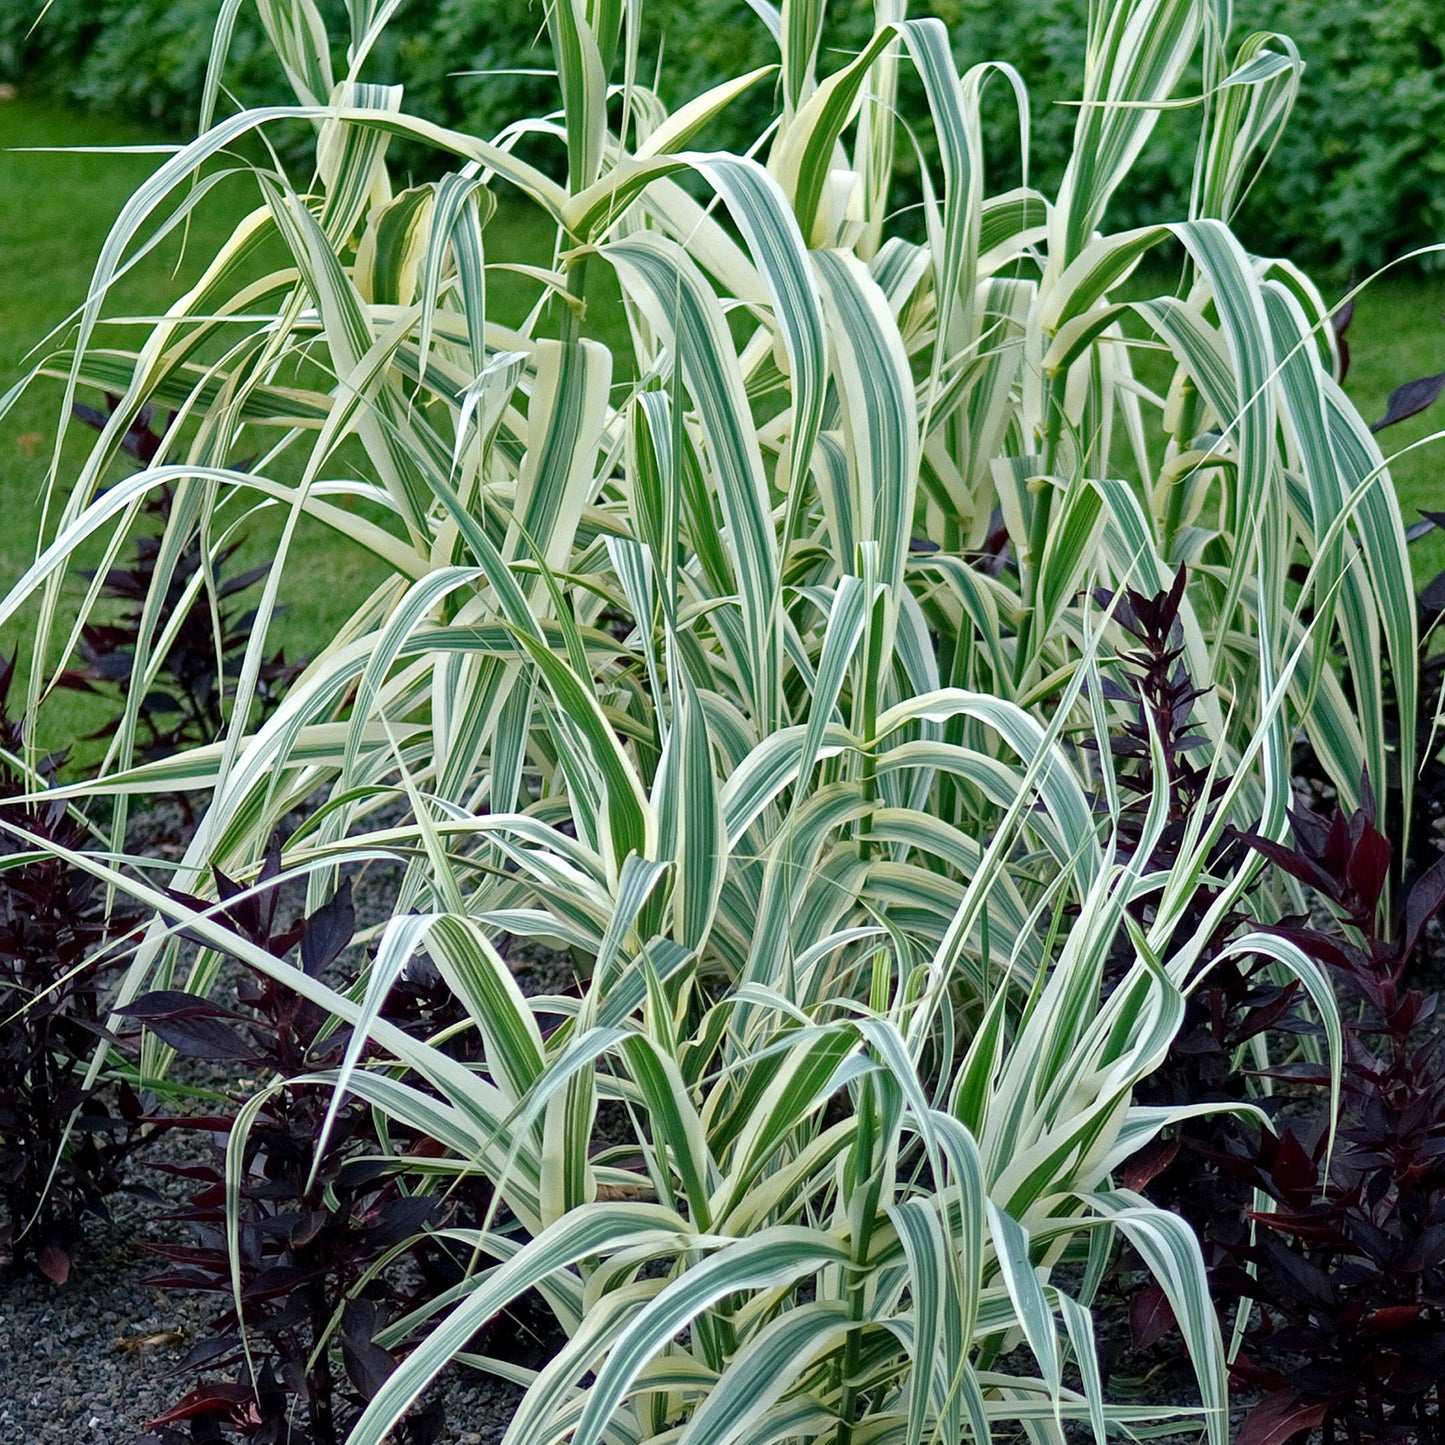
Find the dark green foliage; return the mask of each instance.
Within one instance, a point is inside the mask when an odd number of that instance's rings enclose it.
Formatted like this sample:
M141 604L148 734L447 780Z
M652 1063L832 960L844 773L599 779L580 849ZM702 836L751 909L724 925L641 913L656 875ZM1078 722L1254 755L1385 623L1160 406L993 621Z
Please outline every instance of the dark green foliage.
M136 119L194 131L220 0L103 0L99 5L63 0L49 7L40 23L31 28L45 0L17 0L0 7L0 72L9 80L46 83L69 98ZM247 4L237 27L226 82L261 103L295 103L270 52L253 5Z
M1438 0L1344 0L1242 0L1235 13L1242 34L1251 29L1281 30L1295 38L1307 67L1297 112L1248 211L1251 232L1297 240L1308 252L1299 258L1324 261L1348 272L1370 269L1412 247L1438 242L1445 231L1445 160L1438 142L1445 119L1445 28Z
M1242 233L1255 248L1347 274L1375 268L1387 258L1445 235L1445 157L1436 141L1445 128L1445 62L1438 0L1237 0L1233 43L1258 30L1281 31L1296 40L1307 67L1297 112L1241 218ZM74 99L160 123L179 135L193 133L219 0L55 0L35 35L25 36L42 0L19 0L0 9L0 78L41 77ZM557 106L556 81L549 75L494 73L546 69L551 63L541 0L443 0L439 5L405 5L369 66L369 78L402 83L418 112L488 137L516 114L543 114ZM1029 84L1032 108L1031 182L1055 186L1070 152L1084 48L1086 0L1033 0L1004 6L989 0L938 0L909 7L912 14L935 13L951 27L960 63L1007 60ZM659 46L666 57L671 101L776 58L776 49L746 0L678 0L647 12L641 78L649 80ZM1163 112L1155 139L1110 213L1115 228L1186 215L1197 136L1197 111ZM269 57L253 5L241 6L226 82L253 105L290 101L279 69ZM1016 184L1019 176L1017 108L1006 84L997 80L987 130L988 165L994 184ZM858 0L832 14L822 54L859 45L873 24L873 4ZM752 137L768 106L767 86L737 105L714 140L727 145ZM912 145L903 138L899 159L912 168Z
M220 0L56 0L39 27L27 34L44 0L20 0L0 8L0 78L39 79L69 98L157 123L180 137L195 134ZM405 85L410 106L420 113L489 137L518 115L545 115L559 104L544 7L538 0L449 0L426 6L411 0L382 37L367 68L367 78ZM768 63L768 37L742 0L711 7L708 0L683 0L667 17L670 78L691 85L699 72L710 79L730 73L739 56L757 52L750 64ZM270 48L254 4L247 0L238 11L225 74L225 85L249 105L294 104L295 99ZM333 35L347 34L344 7L335 0L319 4ZM731 11L723 34L698 22L697 11L713 8ZM699 49L691 70L676 67L674 51ZM656 7L648 23L664 24L662 7Z
M1295 40L1306 66L1299 102L1277 149L1238 219L1242 238L1261 254L1286 254L1298 262L1345 276L1373 269L1391 257L1445 235L1445 159L1437 142L1445 121L1445 37L1438 0L1236 0L1231 50L1255 31L1281 32ZM1076 110L1062 103L1076 97L1084 45L1087 0L1036 0L1004 6L988 0L948 0L937 8L954 30L959 57L967 63L1003 58L1019 70L1029 88L1032 105L1034 177L1047 190L1058 181L1070 153ZM1196 112L1180 111L1162 115L1155 140L1109 214L1114 228L1175 218L1187 213L1197 134ZM1016 176L1015 106L1000 90L987 137L990 170L995 179Z

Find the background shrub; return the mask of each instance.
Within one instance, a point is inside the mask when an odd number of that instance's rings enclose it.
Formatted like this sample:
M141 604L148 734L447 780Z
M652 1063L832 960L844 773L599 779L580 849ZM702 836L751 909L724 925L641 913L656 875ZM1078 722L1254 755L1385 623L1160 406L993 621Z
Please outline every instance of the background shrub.
M1286 252L1298 261L1344 274L1372 269L1405 250L1438 240L1445 229L1445 163L1434 140L1445 117L1445 64L1442 60L1440 10L1433 0L1405 0L1386 6L1366 0L1239 0L1234 9L1236 43L1253 31L1280 31L1294 39L1306 67L1294 115L1239 219L1245 241L1262 253ZM1030 89L1035 182L1050 190L1067 160L1077 111L1065 104L1084 43L1088 6L1081 0L1030 0L1026 5L1002 6L983 0L953 0L940 6L962 60L1008 57ZM1144 224L1187 211L1193 160L1193 131L1188 111L1164 115L1129 196L1121 196L1111 219L1116 226ZM1011 104L995 106L990 120L989 149L999 167L1015 125Z
M1294 39L1307 66L1296 112L1239 220L1244 240L1260 253L1280 253L1342 277L1376 268L1389 258L1445 235L1445 159L1435 141L1445 123L1445 62L1437 0L1239 0L1235 7L1235 44L1253 31L1281 31ZM28 34L39 1L21 0L0 13L0 79L36 78L73 100L149 119L182 135L194 132L218 0L55 0L40 26ZM550 75L477 73L550 68L544 7L524 0L445 0L438 5L405 4L377 51L371 74L406 85L409 108L488 137L517 115L545 113L556 106L556 82ZM1086 0L1035 0L1004 6L985 0L935 0L910 7L913 14L935 13L949 26L960 63L1006 58L1028 82L1033 138L1030 178L1048 192L1056 186L1068 157L1077 113L1071 100L1084 49ZM646 17L642 69L649 73L661 45L669 104L770 59L771 40L745 0L680 0ZM1119 228L1187 213L1198 117L1189 110L1165 112L1129 195L1120 197L1110 219ZM256 105L287 102L288 93L253 6L244 5L238 19L226 74L228 85ZM995 186L1013 182L1019 169L1015 102L1001 84L986 109L987 152ZM858 50L872 27L872 5L856 4L831 19L821 68L832 69L838 52ZM765 85L734 108L719 128L729 150L757 135L772 97ZM321 3L329 22L343 7Z
M194 125L218 7L213 0L122 0L97 7L62 1L31 31L37 6L9 5L0 16L0 67L12 81L37 80L68 98L169 126ZM284 103L284 80L264 50L264 33L253 8L247 7L239 22L227 77L230 84Z

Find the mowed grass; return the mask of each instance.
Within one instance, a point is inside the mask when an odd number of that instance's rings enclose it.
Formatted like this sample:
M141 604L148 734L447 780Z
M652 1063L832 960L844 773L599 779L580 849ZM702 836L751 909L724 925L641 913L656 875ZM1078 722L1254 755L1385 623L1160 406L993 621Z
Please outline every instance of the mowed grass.
M32 98L0 104L0 353L0 392L11 387L35 361L29 354L53 328L60 327L82 302L110 226L133 191L164 157L158 153L101 153L91 147L155 146L162 140L147 130ZM1382 415L1389 392L1402 381L1445 370L1445 277L1401 270L1374 282L1359 299L1349 339L1353 357L1347 388L1368 419ZM303 522L281 582L282 615L268 641L293 657L318 651L383 575L370 555L322 527ZM197 211L183 249L173 237L115 286L100 344L134 344L145 326L180 295L259 198L254 182L239 176L221 181ZM23 396L0 423L0 579L8 590L34 559L62 394L60 381L41 380ZM539 263L549 260L551 237L533 210L505 203L487 230L488 260ZM1438 443L1402 454L1393 469L1408 524L1423 510L1445 509ZM46 705L39 744L47 748L70 745L105 719L109 708L75 693L59 692ZM536 286L504 268L493 271L489 296L498 320L516 323L536 298ZM239 565L252 565L274 554L281 518L274 512L251 519ZM1388 454L1399 451L1445 424L1445 403L1381 435ZM592 299L588 330L606 340L621 336L621 316L614 292L599 291ZM1445 535L1435 531L1414 546L1414 574L1421 583L1445 567ZM58 466L62 485L79 467L91 433L77 426ZM0 631L0 648L24 650L25 619ZM343 450L336 467L365 465L359 453ZM67 589L73 601L82 594L78 577Z
M110 227L135 189L165 157L163 153L100 153L92 147L156 146L163 141L152 132L34 98L0 104L0 276L0 393L66 340L69 319L84 299ZM323 648L386 572L369 554L329 529L303 519L279 584L283 613L268 634L268 648L284 647L288 658L313 654ZM94 345L134 346L145 336L146 325L183 294L261 196L254 182L240 176L220 180L197 211L184 243L175 235L116 285L104 310L108 319ZM54 502L47 520L43 508L64 389L60 379L40 378L0 421L0 577L6 592L33 562L44 519L48 536L53 535ZM533 210L504 203L485 235L489 262L550 262L552 235ZM45 703L38 746L49 749L76 745L112 714L107 702L57 689ZM519 323L538 297L538 284L499 266L490 277L489 301L496 319L507 324ZM263 564L275 555L283 518L275 508L244 522L245 544L233 567ZM591 333L616 339L622 320L616 294L600 288L589 296ZM58 465L61 487L77 474L94 433L75 423ZM0 631L0 649L20 651L23 672L31 619L27 616ZM327 463L329 477L366 465L361 448L350 444ZM78 575L66 584L73 612L84 592ZM258 451L275 437L259 432L252 443ZM99 407L104 399L91 393L79 399ZM48 344L39 345L58 326L61 330ZM98 545L86 559L100 561Z
M30 147L102 147L156 145L154 133L35 99L0 105L0 272L11 281L0 293L0 388L8 388L69 336L68 320L87 294L97 259L112 224L132 193L165 155L22 149ZM238 176L220 181L196 212L184 242L174 235L115 285L97 345L133 346L144 337L147 322L159 315L198 278L207 259L223 246L239 219L260 201L255 183ZM0 505L7 523L0 531L0 576L7 590L33 561L44 520L48 537L53 531L55 502L47 519L43 507L64 390L59 379L41 378L0 422ZM281 602L286 609L267 643L293 657L317 650L380 577L372 558L320 527L303 521L294 548L309 563L282 571ZM44 705L38 744L45 749L75 746L112 714L108 702L57 690ZM232 567L255 566L273 556L282 520L275 510L246 524L244 545ZM62 489L77 473L94 433L74 423L58 469ZM24 616L0 635L5 651L20 649L23 668L32 618ZM84 583L77 575L67 583L67 599L78 605ZM88 393L79 399L103 408L103 398ZM61 330L48 344L38 345L57 326ZM125 474L119 465L108 481Z
M1347 336L1351 357L1345 388L1371 424L1383 417L1390 392L1404 382L1445 372L1445 274L1412 272L1402 267L1377 279L1357 298L1355 315ZM1418 415L1377 434L1387 458L1394 457L1391 468L1407 527L1420 520L1421 511L1445 511L1445 437L1426 440L1445 430L1445 399ZM1413 572L1420 586L1445 568L1445 533L1435 529L1418 540L1412 547Z

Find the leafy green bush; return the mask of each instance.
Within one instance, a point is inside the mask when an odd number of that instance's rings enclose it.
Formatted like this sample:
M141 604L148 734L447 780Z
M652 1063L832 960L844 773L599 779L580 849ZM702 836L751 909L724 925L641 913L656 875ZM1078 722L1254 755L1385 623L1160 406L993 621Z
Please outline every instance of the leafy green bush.
M1370 269L1406 248L1437 243L1445 236L1445 160L1434 140L1445 123L1445 34L1434 0L1399 0L1389 5L1312 3L1272 0L1266 9L1241 12L1248 23L1282 28L1296 37L1307 66L1295 124L1287 131L1251 212L1251 223L1261 234L1317 242L1310 254L1354 273Z
M1241 230L1254 246L1345 277L1369 270L1410 248L1438 242L1445 233L1445 161L1435 140L1445 127L1445 67L1436 0L1237 0L1233 13L1235 42L1255 31L1282 31L1295 39L1306 67L1296 112L1240 217ZM107 109L152 118L182 136L194 130L219 0L54 0L41 25L28 35L33 14L20 2L0 14L0 79L35 72L62 92ZM489 138L519 114L543 114L555 104L555 78L523 73L551 67L543 6L524 0L449 0L427 7L411 0L378 44L370 77L404 83L412 111ZM963 64L1004 59L1024 77L1031 99L1033 179L1047 190L1058 184L1071 150L1075 111L1069 103L1085 41L1085 0L1035 0L1005 6L984 0L934 0L913 10L937 15L950 27L956 56ZM769 34L746 0L675 0L661 15L648 15L643 55L665 49L664 99L677 102L769 59ZM1157 137L1113 212L1116 225L1145 224L1188 214L1196 135L1185 112L1162 115ZM227 82L252 105L284 100L287 93L254 10L243 6L229 53ZM1019 173L1015 116L1002 86L984 113L991 180L1000 188ZM868 6L844 7L827 34L821 68L862 47L871 27ZM768 114L766 89L742 100L721 126L720 143L737 150L757 135ZM321 12L335 19L341 6L321 4Z
M41 81L67 96L120 114L150 120L184 133L194 131L204 75L219 6L215 0L111 0L102 6L59 0L36 22L44 3L30 6L28 0L0 12L0 68L11 81ZM264 49L264 32L250 12L238 28L229 74L230 81L263 100L284 98L283 81Z
M0 13L0 78L36 80L79 102L155 122L181 138L195 133L216 24L223 8L219 0L106 0L98 6L85 0L54 0L33 30L42 0L31 11L23 0ZM518 115L543 115L556 104L556 83L543 6L530 0L447 0L424 6L409 0L374 49L371 73L377 78L402 82L415 112L490 137ZM238 9L227 54L225 85L252 105L285 103L293 97L268 41L259 8L246 4ZM695 48L699 53L690 65L711 83L725 70L716 32L696 18L697 0L690 0L669 38L669 50ZM766 35L741 0L726 22L747 33L763 64ZM334 25L345 15L342 5L323 0L318 9Z
M1204 964L1262 954L1299 978L1337 1042L1338 1018L1317 966L1262 930L1216 938L1262 865L1218 847L1228 823L1284 838L1292 745L1303 730L1343 799L1385 768L1384 656L1412 714L1416 621L1399 511L1378 446L1341 391L1327 306L1297 268L1249 256L1225 222L1298 77L1288 46L1224 48L1201 0L1127 0L1097 8L1069 161L1055 189L987 190L980 68L958 76L947 29L881 0L865 47L822 74L823 7L791 0L777 19L777 68L736 75L671 112L648 84L623 0L551 8L564 112L519 115L497 144L409 115L399 90L345 78L338 55L363 74L383 7L356 0L343 48L307 0L261 0L298 105L231 115L159 168L115 223L77 331L40 369L122 399L75 475L55 475L48 546L0 604L0 622L35 608L30 705L37 710L71 629L61 583L72 555L98 538L118 549L152 490L175 492L133 652L142 676L165 623L163 600L190 531L262 505L284 517L221 740L151 763L130 755L140 687L95 794L193 789L211 802L166 890L147 882L145 859L87 862L155 915L122 990L211 987L223 952L288 985L351 1029L342 1058L305 1075L446 1149L388 1161L429 1183L482 1172L518 1230L461 1230L480 1267L374 1341L401 1359L351 1435L374 1445L448 1361L518 1374L467 1349L477 1327L520 1291L539 1289L569 1342L528 1384L514 1440L686 1437L689 1442L986 1438L989 1422L1200 1423L1224 1440L1223 1351L1194 1238L1112 1177L1179 1112L1136 1106L1132 1090L1164 1058ZM205 203L191 178L249 133L300 120L316 129L316 164L254 163L257 208L137 351L97 344L114 277L170 207ZM405 871L364 980L344 995L222 926L214 877L258 881L268 839L299 812L284 864L320 904L342 871L387 858ZM1114 773L1110 737L1139 718L1120 629L1095 592L1164 594L1186 566L1176 620L1214 808L1180 818L1157 780L1144 807ZM1150 1266L1185 1331L1201 1398L1179 1410L1109 1404L1096 1374L1089 1303L1120 1231ZM263 721L252 723L282 573L309 566L292 544L304 515L379 558L390 574ZM1198 56L1240 102L1207 114L1194 219L1119 233L1110 207ZM493 192L505 187L556 233L526 318L503 326L488 307ZM482 1061L474 1067L384 1021L385 995L423 951L464 1006ZM579 993L524 999L500 951L520 937L571 951ZM893 162L905 84L920 96L917 237L900 233ZM102 485L145 405L180 414L142 472ZM692 149L746 97L769 118L738 152ZM1177 290L1116 300L1144 256L1174 246ZM392 139L430 149L441 178L398 190L387 166ZM613 354L586 281L601 271L620 287L628 332ZM238 1128L226 1164L233 1220L244 1156ZM595 1129L602 1108L627 1122L621 1142ZM182 975L178 934L208 945Z
M1254 245L1342 275L1357 275L1412 247L1438 243L1445 234L1445 161L1435 140L1445 122L1445 34L1436 0L1405 0L1381 6L1372 0L1235 0L1234 34L1281 31L1295 41L1305 68L1295 113L1240 215L1241 233ZM968 63L1003 56L1020 71L1030 89L1038 182L1050 186L1068 161L1074 118L1069 102L1076 59L1084 50L1087 7L1083 0L1030 0L1024 5L997 5L984 0L951 0L947 14L961 59ZM1144 224L1187 213L1195 160L1193 131L1176 115L1163 117L1154 156L1113 216L1117 225ZM996 166L1003 166L998 144L1012 133L1013 119L1005 110L989 122Z

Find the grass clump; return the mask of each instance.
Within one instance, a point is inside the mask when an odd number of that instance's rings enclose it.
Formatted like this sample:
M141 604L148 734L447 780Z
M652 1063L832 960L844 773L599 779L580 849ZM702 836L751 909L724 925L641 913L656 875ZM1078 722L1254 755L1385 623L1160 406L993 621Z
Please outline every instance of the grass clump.
M334 39L309 3L260 5L297 104L224 117L156 170L125 206L104 245L79 326L41 365L72 401L97 388L120 400L76 470L53 472L49 547L0 604L0 622L33 608L32 712L69 645L63 577L85 547L118 548L158 488L174 496L133 651L135 680L159 665L165 595L195 527L218 549L239 516L269 517L275 542L219 740L157 761L136 756L140 686L88 792L116 798L112 856L88 862L154 918L120 990L209 991L226 956L297 992L347 1041L305 1077L332 1096L322 1135L352 1099L370 1108L382 1161L422 1194L485 1177L493 1205L448 1237L472 1252L467 1278L369 1337L395 1363L348 1432L353 1445L376 1445L456 1361L527 1384L509 1439L744 1441L981 1439L1010 1422L1041 1436L1187 1424L1226 1439L1225 1352L1195 1236L1118 1179L1124 1162L1190 1110L1137 1104L1208 969L1263 957L1311 1002L1337 1092L1340 1020L1317 962L1258 921L1281 903L1258 854L1219 846L1229 826L1283 840L1299 736L1344 802L1394 761L1409 797L1415 733L1389 730L1382 659L1406 716L1415 713L1416 614L1399 506L1374 437L1343 389L1330 307L1298 267L1249 255L1226 223L1300 78L1282 40L1223 36L1203 0L1125 0L1095 7L1071 157L1056 190L986 191L980 106L995 67L957 73L945 27L880 2L873 36L851 56L825 54L823 7L789 0L778 19L776 67L736 76L670 113L647 84L632 12L616 0L548 12L564 107L482 138L412 115L400 89L360 79L388 12L362 3ZM98 327L132 248L201 195L192 181L247 136L284 121L315 128L315 168L245 162L252 206L139 347L108 346ZM382 859L398 869L395 896L356 984L338 988L226 926L242 899L303 878L313 911L357 868ZM1112 1243L1127 1236L1178 1320L1196 1375L1195 1398L1153 1408L1108 1400L1096 1363L1091 1308ZM303 523L368 557L377 581L266 717L257 705L285 579L316 581ZM1192 214L1165 225L1111 231L1110 206L1195 64L1233 104L1185 106L1201 140ZM127 798L188 789L209 802L174 872L122 855ZM530 1289L543 1297L567 1343L534 1373L469 1348L478 1328ZM385 1002L426 960L461 1004L469 1060L388 1021ZM900 97L914 85L935 146L916 230L895 214ZM1161 595L1174 608L1157 642L1171 716L1165 729L1129 688L1143 609ZM523 939L570 953L577 991L525 998L505 957ZM745 153L699 150L711 119L773 87L773 115ZM492 245L505 200L549 231L548 254L524 267ZM108 480L143 407L178 415L140 472ZM1187 817L1166 775L1187 734L1205 757ZM416 184L387 168L394 139L433 150L438 177ZM1146 257L1176 247L1171 284L1125 291ZM500 308L505 277L527 289L521 314ZM143 1071L168 1062L163 1032L144 1045ZM421 1133L439 1147L417 1159L393 1141ZM291 825L278 875L268 840Z

